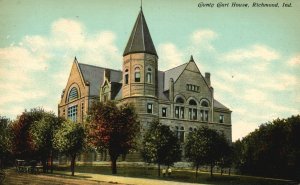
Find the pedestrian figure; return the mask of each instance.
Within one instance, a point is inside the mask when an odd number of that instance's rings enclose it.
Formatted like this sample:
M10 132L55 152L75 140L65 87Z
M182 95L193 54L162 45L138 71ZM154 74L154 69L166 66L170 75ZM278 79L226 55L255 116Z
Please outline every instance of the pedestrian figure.
M166 175L166 169L162 169L162 174L164 178Z
M167 171L168 171L168 176L170 177L172 172L171 168L169 167Z

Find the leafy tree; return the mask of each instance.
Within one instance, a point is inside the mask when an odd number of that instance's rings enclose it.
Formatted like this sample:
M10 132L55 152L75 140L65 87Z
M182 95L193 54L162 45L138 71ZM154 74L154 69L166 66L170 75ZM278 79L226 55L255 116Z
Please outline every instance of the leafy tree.
M286 119L277 119L267 123L260 125L260 127L239 141L239 140L234 144L235 148L235 158L239 159L237 167L241 173L245 174L265 176L280 178L291 178L300 180L300 157L300 146L299 142L300 138L300 114Z
M112 173L115 174L117 173L117 166L116 162L118 157L123 154L127 154L129 150L134 148L135 144L135 139L139 131L139 123L136 121L137 117L133 106L128 104L124 104L119 107L118 108L114 102L109 101L104 103L102 102L98 102L93 104L89 112L89 142L95 147L99 150L107 150L110 156L111 162Z
M0 116L0 169L3 168L4 163L10 158L10 149L11 145L10 141L11 137L9 124L10 124L10 120L8 118Z
M75 161L77 154L81 154L79 153L84 149L85 145L85 141L86 135L84 126L82 124L73 122L69 120L65 121L64 121L59 129L55 134L54 136L54 140L53 144L55 149L57 149L60 153L64 154L69 157L70 157L71 163L71 171L73 177L74 175L75 165Z
M38 156L35 152L34 144L32 139L32 135L30 133L30 128L34 123L35 122L41 120L45 114L44 110L40 108L33 108L35 109L31 109L28 113L26 110L13 122L12 121L11 130L12 136L11 140L12 144L12 151L15 156L19 158L26 159L26 160L31 159L37 158Z
M144 137L142 145L142 149L141 154L144 161L148 163L154 163L158 165L158 176L160 176L160 165L165 165L169 166L174 164L173 163L180 160L181 159L181 155L180 144L178 139L168 126L164 125L163 125L157 121L154 121L150 126L150 127L145 134Z
M223 145L226 145L227 143L226 139L225 139L224 135L220 135L217 131L210 129L206 127L202 127L196 131L192 132L188 135L187 143L185 147L185 155L188 160L192 162L196 168L196 179L198 175L198 170L200 165L209 165L211 170L210 169L211 178L213 174L213 168L220 159L224 156Z
M219 151L221 155L220 159L218 161L218 165L221 169L221 176L223 173L224 168L229 168L229 176L230 174L230 173L232 165L234 159L233 146L229 145L225 138L220 141L220 146ZM222 143L223 141L223 145Z
M53 145L54 137L55 132L59 129L61 124L63 121L63 119L56 116L52 113L48 113L44 115L42 119L37 121L31 126L30 131L35 149L39 155L43 165L43 168L44 172L48 169L48 165L46 165L47 160L50 159L51 173L53 173L53 158L56 153L57 155L57 151L55 150Z

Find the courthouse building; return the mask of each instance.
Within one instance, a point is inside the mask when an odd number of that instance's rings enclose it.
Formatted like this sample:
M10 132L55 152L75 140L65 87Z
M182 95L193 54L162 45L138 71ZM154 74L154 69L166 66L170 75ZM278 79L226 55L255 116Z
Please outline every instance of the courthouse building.
M159 71L158 66L159 58L152 40L142 9L139 13L124 51L123 56L123 61L110 61L113 62L119 62L122 67L122 71L84 64L79 62L75 57L66 86L62 93L60 102L58 106L58 115L79 122L83 122L89 108L93 101L104 101L111 100L121 103L132 103L135 107L138 115L138 119L144 131L154 119L158 119L162 123L169 126L178 136L182 143L184 142L188 133L196 129L201 126L207 126L224 133L230 142L232 137L231 114L232 111L214 98L214 93L213 84L211 84L210 73L201 73L192 56L183 64L171 69L164 71Z

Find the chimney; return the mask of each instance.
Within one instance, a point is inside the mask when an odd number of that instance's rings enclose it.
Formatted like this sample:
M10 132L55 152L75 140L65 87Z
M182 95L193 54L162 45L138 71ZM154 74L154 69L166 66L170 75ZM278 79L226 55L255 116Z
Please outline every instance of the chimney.
M110 75L111 71L109 69L105 69L104 72L104 78L108 80L110 83Z
M169 81L169 100L172 101L174 100L174 82L173 78L170 78Z
M211 73L207 72L205 74L205 80L210 88L211 85L210 76L210 74Z

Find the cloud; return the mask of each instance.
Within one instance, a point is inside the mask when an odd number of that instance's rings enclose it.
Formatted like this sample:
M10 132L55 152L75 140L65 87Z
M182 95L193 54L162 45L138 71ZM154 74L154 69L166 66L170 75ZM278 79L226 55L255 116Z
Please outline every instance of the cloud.
M280 54L276 51L275 50L264 45L255 44L246 49L237 49L226 54L222 56L222 59L227 61L238 62L245 62L252 59L264 61L268 62L279 59L280 58Z
M122 56L115 44L116 35L110 31L103 31L93 34L88 34L83 24L77 21L68 19L60 19L52 23L51 28L49 25L50 34L46 36L38 35L27 35L22 38L18 45L13 43L12 46L0 48L0 76L1 89L0 106L1 113L11 118L15 118L16 115L21 113L25 108L29 109L37 106L41 106L45 107L49 110L57 111L57 103L59 100L60 94L65 85L74 57L77 56L79 62L114 68L121 68L120 63L122 60Z
M214 40L218 37L217 33L212 30L208 29L201 29L192 33L192 34L190 38L194 46L195 46L201 49L208 50L213 50L215 49L211 43Z
M287 62L289 66L294 67L300 67L300 54L297 54L297 55L293 57L289 60L287 61L289 62Z
M182 57L183 59L183 53L172 43L163 43L158 46L158 53L161 57L159 60L159 69L162 70L167 70L171 68L175 67L184 63Z

